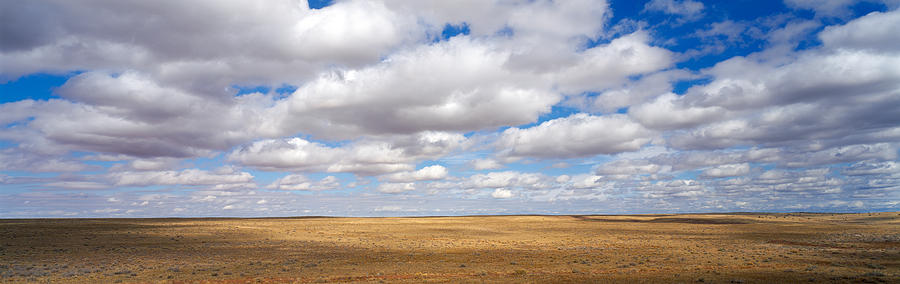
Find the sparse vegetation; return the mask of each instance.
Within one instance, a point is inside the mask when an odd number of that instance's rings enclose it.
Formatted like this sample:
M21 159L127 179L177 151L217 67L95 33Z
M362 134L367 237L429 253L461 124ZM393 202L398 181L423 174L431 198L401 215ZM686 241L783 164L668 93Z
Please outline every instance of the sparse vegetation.
M0 220L0 282L130 283L139 282L167 283L187 281L289 283L474 282L588 282L644 280L651 282L760 283L783 282L900 282L900 217L895 213L874 213L870 216L847 214L761 214L598 216L502 216L417 218L164 219Z

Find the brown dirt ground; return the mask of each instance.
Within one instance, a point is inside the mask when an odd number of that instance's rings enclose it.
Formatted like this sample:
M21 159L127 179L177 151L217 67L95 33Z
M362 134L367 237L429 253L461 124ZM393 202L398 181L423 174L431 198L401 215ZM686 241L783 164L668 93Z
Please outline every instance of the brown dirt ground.
M330 282L525 283L561 282L566 283L641 282L683 283L868 282L900 283L900 212L861 214L715 214L596 216L495 216L400 218L274 218L252 219L60 219L0 220L0 282L107 283L322 283Z

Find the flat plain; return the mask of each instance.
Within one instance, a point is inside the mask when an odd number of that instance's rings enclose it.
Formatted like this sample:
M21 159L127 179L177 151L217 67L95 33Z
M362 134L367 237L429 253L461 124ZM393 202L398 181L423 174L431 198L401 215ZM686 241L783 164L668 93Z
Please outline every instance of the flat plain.
M583 283L624 282L677 283L870 282L900 283L900 212L864 214L817 214L807 213L763 214L751 213L666 215L496 216L384 218L336 218L320 217L244 219L236 218L172 219L0 219L0 283L319 283L342 282L369 283L395 282L410 283Z

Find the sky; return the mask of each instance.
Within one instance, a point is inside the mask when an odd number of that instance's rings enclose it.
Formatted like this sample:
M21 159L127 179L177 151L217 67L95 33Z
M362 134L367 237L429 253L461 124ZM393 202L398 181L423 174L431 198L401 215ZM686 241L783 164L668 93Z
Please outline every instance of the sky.
M375 216L507 214L620 214L709 212L851 212L900 211L900 1L807 0L747 1L651 0L647 1L533 0L350 0L346 1L250 0L83 0L0 0L0 218L64 217Z

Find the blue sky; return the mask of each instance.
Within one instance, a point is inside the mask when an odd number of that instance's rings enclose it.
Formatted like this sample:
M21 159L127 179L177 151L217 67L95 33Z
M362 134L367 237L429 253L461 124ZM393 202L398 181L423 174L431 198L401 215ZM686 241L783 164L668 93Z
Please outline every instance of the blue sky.
M496 214L601 214L760 211L868 212L900 210L900 38L894 30L900 23L900 1L727 1L663 0L641 1L265 1L161 1L151 8L139 2L85 4L46 0L2 2L0 10L14 12L0 18L0 146L0 217L294 216L299 215L376 216Z

